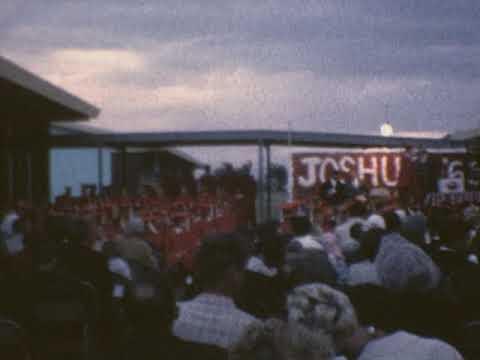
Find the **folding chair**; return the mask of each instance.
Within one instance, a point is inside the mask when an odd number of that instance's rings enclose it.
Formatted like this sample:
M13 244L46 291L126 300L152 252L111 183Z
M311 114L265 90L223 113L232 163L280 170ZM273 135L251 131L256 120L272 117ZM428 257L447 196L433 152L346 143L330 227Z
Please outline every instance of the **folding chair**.
M26 337L24 330L20 325L13 321L6 319L0 319L0 359L19 360L26 360L30 359L30 354L28 348Z

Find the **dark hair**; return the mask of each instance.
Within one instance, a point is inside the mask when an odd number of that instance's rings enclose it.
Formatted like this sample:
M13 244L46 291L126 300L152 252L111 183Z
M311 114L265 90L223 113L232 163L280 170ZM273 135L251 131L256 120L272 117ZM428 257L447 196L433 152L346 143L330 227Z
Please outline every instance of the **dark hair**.
M395 329L397 319L394 315L393 305L395 304L393 295L386 289L377 285L369 284L365 284L347 288L346 287L345 291L354 307L360 323L367 325L372 325L380 327L385 331L389 332Z
M424 243L426 231L427 231L427 226L426 217L419 215L415 215L413 216L409 216L405 222L402 226L402 230L401 234L407 239L412 242L420 245Z
M243 270L248 254L248 245L244 238L235 233L219 233L203 239L200 247L196 255L195 262L195 268L199 281L204 288L214 287L219 284L225 279L226 271L232 268L239 270Z
M290 219L292 231L294 235L299 236L307 235L311 230L312 225L308 217L304 216L294 216Z
M383 215L385 222L387 231L390 232L396 232L401 230L401 226L402 224L400 219L398 215L393 211L388 211Z
M273 221L271 221L259 225L256 227L255 232L258 238L261 242L269 239L276 236L278 232L278 223Z
M80 218L73 218L68 221L66 228L67 227L66 233L69 244L73 246L79 246L86 243L89 239L90 234L89 233L89 224L87 220Z
M349 207L348 212L349 216L354 217L362 217L366 215L367 211L367 209L365 205L359 201L356 201Z
M262 251L263 256L268 266L273 266L280 267L284 264L285 260L285 254L287 245L289 241L289 237L285 235L278 235L278 234L273 237L267 239L263 242Z
M372 228L362 234L360 241L360 250L364 256L372 261L374 260L378 252L380 245L383 234L384 235L385 231L381 229L376 228Z
M364 232L362 223L358 222L355 222L350 228L350 237L355 238L353 239L359 240Z

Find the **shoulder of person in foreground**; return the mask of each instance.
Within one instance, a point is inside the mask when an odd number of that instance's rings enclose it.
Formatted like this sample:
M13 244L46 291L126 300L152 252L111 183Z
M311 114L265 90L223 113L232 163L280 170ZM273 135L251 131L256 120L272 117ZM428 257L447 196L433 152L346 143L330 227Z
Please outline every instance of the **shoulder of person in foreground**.
M463 358L454 347L440 340L421 337L404 331L399 331L388 335L368 344L358 359L358 360L381 359L404 359L404 358L432 360L463 360Z

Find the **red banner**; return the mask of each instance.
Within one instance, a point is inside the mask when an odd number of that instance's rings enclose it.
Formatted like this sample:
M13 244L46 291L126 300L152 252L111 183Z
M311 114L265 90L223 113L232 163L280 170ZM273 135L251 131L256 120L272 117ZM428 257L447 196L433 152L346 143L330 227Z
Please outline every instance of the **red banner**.
M384 151L372 152L368 151L362 152L297 153L292 155L293 193L296 198L311 195L319 185L328 180L334 170L350 174L355 181L370 187L376 187L397 188L402 179L412 176L411 172L424 171L433 182L443 177L465 179L468 166L465 153L429 153L428 158L419 166L411 162L409 167L405 158L404 152L390 152Z

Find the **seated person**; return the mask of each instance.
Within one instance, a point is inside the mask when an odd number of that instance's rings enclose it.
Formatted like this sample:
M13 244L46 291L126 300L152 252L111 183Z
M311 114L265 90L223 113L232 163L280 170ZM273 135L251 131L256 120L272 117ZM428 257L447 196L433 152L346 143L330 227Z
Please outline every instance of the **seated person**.
M144 237L146 232L145 225L142 219L137 217L132 217L125 226L125 235L116 240L116 246L121 257L125 259L135 261L146 267L154 269L158 269L158 262L150 245L145 241Z
M68 223L65 224L66 230L65 238L67 241L61 245L59 252L58 267L67 274L77 279L91 283L97 290L103 304L108 307L112 293L112 277L108 267L108 258L92 249L95 239L95 224L92 220L78 219L64 220Z
M403 331L398 331L391 334L387 334L372 327L364 327L360 326L356 313L348 297L344 294L324 284L310 284L294 288L288 298L288 320L298 322L312 331L319 331L332 336L337 352L349 358L361 360L376 359L393 360L397 359L436 360L463 360L462 356L450 345L439 340L420 337Z
M287 289L287 284L283 270L285 262L285 246L287 242L286 237L274 234L269 237L264 237L259 243L259 253L254 256L250 257L246 268L244 285L239 305L248 312L258 317L263 318L277 316L283 313L284 305L284 301Z
M279 320L272 319L262 323L256 323L249 327L242 337L229 351L229 360L327 360L334 359L334 352L333 345L330 338L320 332L314 333L295 323L288 324Z
M130 336L121 355L126 359L132 359L136 358L144 360L154 359L177 360L186 360L195 357L201 359L223 360L227 357L227 351L215 346L191 343L180 340L172 334L172 325L178 315L178 310L175 302L174 289L171 282L164 273L158 273L159 282L150 288L151 296L145 297L135 293L127 300L125 308L130 330Z
M373 228L360 235L360 249L359 254L363 257L363 261L356 262L350 265L347 283L350 286L365 284L375 284L380 285L380 281L374 261L378 251L383 231L377 228Z
M248 247L241 237L233 233L219 234L204 239L196 256L196 275L202 290L200 294L191 300L178 303L179 309L179 317L175 322L173 328L174 335L185 341L204 344L213 345L226 349L239 339L245 328L255 321L254 317L239 309L234 303L234 299L242 285L245 265L248 254Z
M438 267L433 261L421 248L405 239L400 233L401 229L401 223L397 215L393 211L384 215L387 229L387 233L382 238L379 250L375 260L376 265L381 284L385 287L393 291L400 292L426 292L436 289L439 285L442 275Z
M294 286L306 283L315 282L322 282L334 285L337 281L337 273L329 258L328 254L325 250L324 246L320 243L321 239L313 235L311 223L306 216L291 217L292 228L294 236L287 246L286 267L290 285Z
M347 212L347 217L346 221L336 227L335 232L340 246L346 258L349 259L354 257L360 246L357 240L351 236L351 229L354 225L359 224L363 227L366 223L365 217L366 215L366 208L364 204L360 201L356 201L348 207Z
M293 252L303 250L323 250L323 247L314 235L312 229L312 225L308 217L304 216L295 216L290 219L292 232L293 232L293 237L288 246L287 251Z

